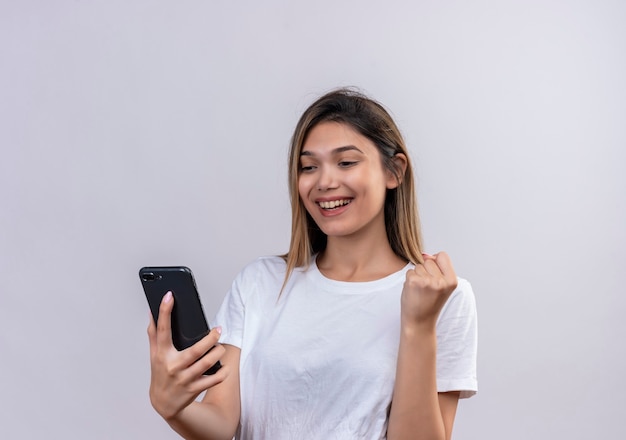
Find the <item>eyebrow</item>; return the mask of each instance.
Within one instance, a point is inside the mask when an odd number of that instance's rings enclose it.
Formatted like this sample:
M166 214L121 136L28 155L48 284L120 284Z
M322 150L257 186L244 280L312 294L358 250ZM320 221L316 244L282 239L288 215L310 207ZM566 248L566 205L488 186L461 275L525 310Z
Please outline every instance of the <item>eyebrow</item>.
M331 152L331 154L335 155L343 152L348 151L354 150L359 152L362 154L364 154L360 149L353 145L345 145L347 146L343 146L333 149ZM304 150L306 151L301 152L300 156L315 156L314 152Z

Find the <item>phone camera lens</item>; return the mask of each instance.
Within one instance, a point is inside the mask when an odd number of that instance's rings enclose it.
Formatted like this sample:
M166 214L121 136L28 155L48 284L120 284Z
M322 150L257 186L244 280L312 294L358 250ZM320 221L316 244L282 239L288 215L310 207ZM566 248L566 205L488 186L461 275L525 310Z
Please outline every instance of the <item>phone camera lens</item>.
M142 275L142 279L145 281L153 281L155 280L155 276L154 273L145 273Z

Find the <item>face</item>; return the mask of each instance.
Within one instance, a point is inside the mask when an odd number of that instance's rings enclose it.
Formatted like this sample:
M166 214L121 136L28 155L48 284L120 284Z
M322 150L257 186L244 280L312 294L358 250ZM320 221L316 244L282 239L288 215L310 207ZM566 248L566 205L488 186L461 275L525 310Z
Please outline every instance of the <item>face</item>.
M397 187L397 182L393 174L383 167L379 151L372 141L358 133L348 125L335 122L323 122L311 129L302 147L298 185L299 194L303 204L321 230L329 237L349 236L370 231L384 231L384 204L387 189Z

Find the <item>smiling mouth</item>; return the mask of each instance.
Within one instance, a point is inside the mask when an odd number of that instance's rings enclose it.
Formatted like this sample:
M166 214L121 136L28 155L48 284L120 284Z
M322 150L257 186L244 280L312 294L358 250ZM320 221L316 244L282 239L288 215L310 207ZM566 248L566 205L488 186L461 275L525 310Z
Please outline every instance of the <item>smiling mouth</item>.
M343 199L339 200L327 201L317 202L317 203L322 209L327 210L332 210L347 205L351 203L352 199Z

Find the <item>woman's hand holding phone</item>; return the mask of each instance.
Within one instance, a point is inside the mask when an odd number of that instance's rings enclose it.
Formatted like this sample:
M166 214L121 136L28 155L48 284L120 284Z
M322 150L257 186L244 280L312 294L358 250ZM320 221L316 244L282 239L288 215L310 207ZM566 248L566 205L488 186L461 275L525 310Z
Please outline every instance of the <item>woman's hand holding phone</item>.
M148 329L150 348L151 373L150 394L151 403L157 412L166 420L172 419L195 400L200 393L222 382L227 377L227 369L221 368L213 375L202 375L224 355L225 350L218 342L221 328L214 328L202 339L188 348L179 351L173 346L171 326L171 315L175 299L170 291L163 298L160 304L158 326L151 317Z

